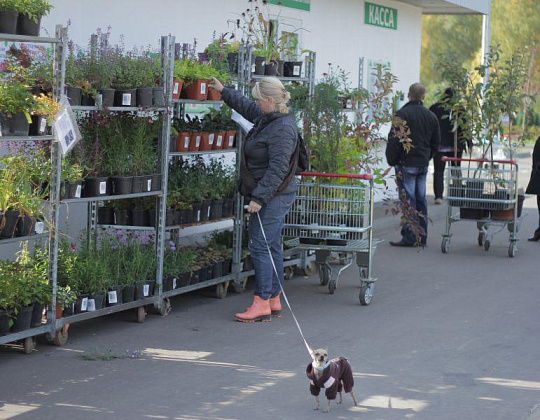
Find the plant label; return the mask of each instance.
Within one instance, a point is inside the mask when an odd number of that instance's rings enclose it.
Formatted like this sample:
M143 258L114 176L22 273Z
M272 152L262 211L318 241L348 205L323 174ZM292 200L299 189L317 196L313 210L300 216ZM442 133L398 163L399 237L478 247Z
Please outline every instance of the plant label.
M152 183L150 178L148 181L147 179L147 191L150 192L151 190L151 185Z
M215 135L216 134L213 133L209 134L209 144L212 145L213 145L214 141Z
M42 134L44 133L46 129L47 123L46 119L42 117L40 120L40 122L39 133Z
M207 86L206 82L204 82L200 84L200 93L201 95L205 95L206 94Z
M38 234L42 234L44 232L44 228L45 228L44 222L38 221L35 225L35 233Z
M217 146L220 147L222 146L223 137L222 135L218 135L217 142Z
M199 148L201 139L201 136L196 136L196 148Z
M103 102L103 95L100 93L98 93L96 101L96 105L101 106Z
M184 139L184 147L185 149L189 148L190 137L188 136L187 135Z
M132 103L132 94L130 93L123 93L122 96L122 105L125 106L130 106Z
M58 112L55 117L54 128L56 138L61 148L62 154L64 156L69 152L82 137L78 128L77 123L68 100L64 95L62 97L59 103L61 111Z
M198 210L197 213L196 221L199 222L200 222L201 218L201 210Z
M207 217L209 220L210 216L211 208L209 205L207 213Z
M143 296L148 298L149 294L150 285L146 284L144 285L143 286Z
M81 198L82 190L82 185L77 185L75 194L75 198Z
M88 305L88 298L86 297L82 299L81 304L81 311L87 311Z
M179 84L180 83L176 82L174 84L173 90L173 94L177 95L179 91Z
M346 108L348 109L352 109L353 105L352 107L352 99L347 99L346 104Z
M255 73L256 67L257 66L253 63L251 66L251 73Z
M229 138L229 142L228 146L232 148L234 143L234 137L235 137L234 135L230 135Z
M300 66L298 65L294 65L293 68L293 75L296 76L300 76Z
M172 288L175 289L177 288L177 279L175 278L173 278L173 283Z
M107 193L107 182L105 181L101 182L100 181L99 187L99 191L100 195L103 195Z
M95 303L95 299L88 299L87 307L87 311L90 312L91 312L96 310Z
M110 304L114 304L118 303L117 296L117 292L115 291L110 291L106 294L108 294L108 300Z

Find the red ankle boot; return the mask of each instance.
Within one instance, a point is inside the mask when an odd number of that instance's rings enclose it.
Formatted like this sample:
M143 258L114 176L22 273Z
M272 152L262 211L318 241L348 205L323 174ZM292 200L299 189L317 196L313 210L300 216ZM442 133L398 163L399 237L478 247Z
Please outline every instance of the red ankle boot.
M278 295L274 297L269 299L271 311L271 315L274 317L279 318L281 317L282 306L280 300L280 294L278 294Z
M253 322L271 322L271 313L270 302L269 300L265 300L258 296L254 296L253 304L244 312L235 314L235 318L237 321L250 323Z

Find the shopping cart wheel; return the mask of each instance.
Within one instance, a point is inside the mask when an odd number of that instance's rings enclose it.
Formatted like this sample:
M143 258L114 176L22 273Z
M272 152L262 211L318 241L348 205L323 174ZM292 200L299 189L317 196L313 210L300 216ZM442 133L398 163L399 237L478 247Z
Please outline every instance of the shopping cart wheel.
M334 294L336 287L336 282L335 280L331 280L328 282L328 286L329 292L330 294Z
M225 299L227 295L228 290L229 282L224 282L226 283L221 283L216 286L216 297L219 299Z
M372 300L373 296L374 287L374 283L364 283L360 290L359 299L362 306L366 306L370 304Z
M450 239L446 237L444 237L441 244L441 249L442 253L448 253L450 246Z
M294 268L289 266L290 267L285 267L284 272L284 280L289 280L293 278L294 274Z
M160 310L160 315L163 316L167 316L170 312L172 308L171 306L170 299L168 298L166 298L162 300L162 304Z
M55 336L53 341L56 346L61 346L67 343L68 339L68 331L62 328L62 329L56 332Z
M328 285L330 276L329 269L325 264L319 264L319 272L320 284L324 286Z
M314 262L316 261L311 261L304 267L303 272L305 276L311 276L317 273L317 264Z
M484 242L484 247L485 251L488 251L490 248L490 241L489 239L485 239Z
M136 315L138 324L139 323L144 323L146 316L147 313L146 310L145 306L141 306L136 309Z
M517 249L517 244L514 242L510 242L508 250L508 254L510 258L513 258L515 256Z
M35 337L29 337L25 339L23 343L23 352L26 354L31 354L34 349L35 349L36 345L36 341Z
M478 244L479 246L483 246L484 245L485 237L485 233L482 231L480 231L478 235Z

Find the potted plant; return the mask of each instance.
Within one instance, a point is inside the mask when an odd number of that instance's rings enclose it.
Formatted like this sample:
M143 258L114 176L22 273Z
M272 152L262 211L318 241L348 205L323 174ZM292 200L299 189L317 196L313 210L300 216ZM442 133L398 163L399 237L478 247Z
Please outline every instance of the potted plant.
M159 80L159 69L158 60L151 56L149 51L147 51L141 56L136 58L134 64L137 77L133 81L133 86L137 88L137 106L146 107L151 107L154 103L154 90Z
M0 260L0 336L8 334L11 326L11 321L16 303L17 298L16 281L13 264L13 262L8 260Z
M39 36L41 18L47 15L53 7L49 1L45 0L19 0L19 13L17 25L17 33L21 35L35 36Z
M115 74L112 86L115 90L115 95L114 106L129 107L135 107L137 90L134 86L134 83L139 77L137 58L132 56L131 54L119 54L116 59L115 64Z
M21 0L0 0L0 33L11 34L17 34L17 24L19 12L21 9Z
M0 85L0 126L2 136L28 136L31 120L30 113L35 109L35 99L29 91L28 86L14 79L9 79Z

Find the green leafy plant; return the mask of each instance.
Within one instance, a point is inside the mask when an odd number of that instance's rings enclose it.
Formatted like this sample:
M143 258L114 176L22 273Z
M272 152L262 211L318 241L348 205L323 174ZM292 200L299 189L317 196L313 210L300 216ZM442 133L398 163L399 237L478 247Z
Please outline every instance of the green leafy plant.
M25 15L35 22L37 23L42 16L46 16L50 11L53 7L49 1L45 0L19 0L18 2L19 8L18 12Z

